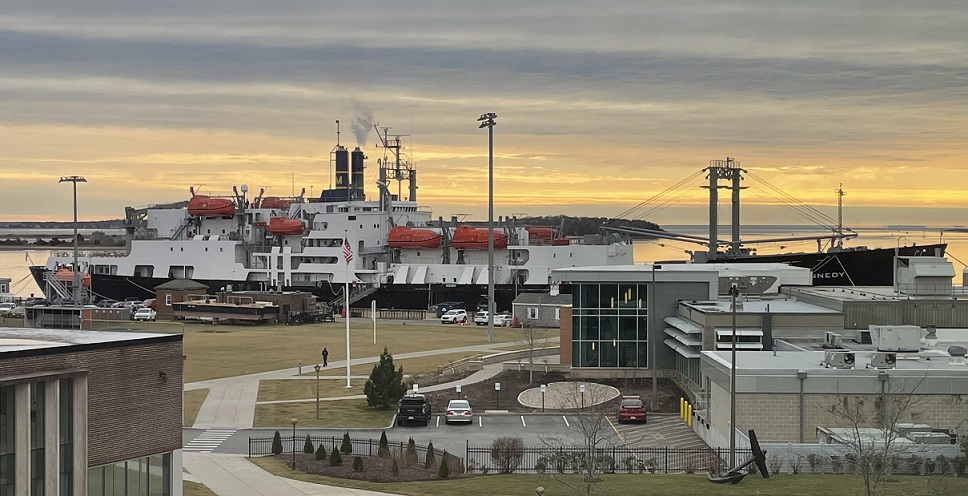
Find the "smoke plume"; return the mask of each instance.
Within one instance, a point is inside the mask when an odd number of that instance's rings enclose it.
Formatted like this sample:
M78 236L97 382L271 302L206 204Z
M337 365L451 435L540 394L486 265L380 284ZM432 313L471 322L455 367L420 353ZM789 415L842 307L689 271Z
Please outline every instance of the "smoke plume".
M366 143L368 135L372 129L374 117L373 111L369 107L354 99L353 101L355 116L351 128L356 138L356 142L359 147L363 147Z

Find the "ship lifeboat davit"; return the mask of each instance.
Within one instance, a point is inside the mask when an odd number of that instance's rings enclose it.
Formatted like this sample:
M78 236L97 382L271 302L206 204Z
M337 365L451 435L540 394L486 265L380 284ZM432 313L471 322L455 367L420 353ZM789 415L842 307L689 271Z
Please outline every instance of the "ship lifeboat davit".
M557 229L549 227L537 227L527 226L525 228L532 244L550 244L553 246L562 246L569 245L570 241L566 238L560 237Z
M304 230L304 225L299 219L291 219L284 217L271 217L266 230L275 235L301 235Z
M202 217L217 217L215 216L230 217L235 215L235 204L231 199L219 198L213 198L203 195L196 195L190 199L188 206L188 212L191 216Z
M56 271L54 275L56 280L69 286L73 284L74 274L70 269L62 268ZM91 276L84 272L81 279L83 287L89 287L91 282Z
M278 197L267 197L262 199L260 204L260 208L273 209L288 209L292 202L291 200Z
M416 229L404 226L396 226L390 229L387 240L387 246L391 248L438 248L440 245L441 235L433 230L423 229Z
M467 226L460 226L454 232L452 242L452 246L456 248L466 248L487 249L488 245L488 229L477 229ZM493 244L496 249L502 249L507 247L508 243L508 237L506 233L495 230Z

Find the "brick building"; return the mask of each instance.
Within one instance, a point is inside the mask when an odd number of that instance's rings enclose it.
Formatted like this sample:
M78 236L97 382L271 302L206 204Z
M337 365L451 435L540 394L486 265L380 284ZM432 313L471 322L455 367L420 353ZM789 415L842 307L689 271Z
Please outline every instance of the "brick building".
M141 333L83 331L77 330L0 328L0 494L85 495L97 496L109 494L181 496L182 336Z

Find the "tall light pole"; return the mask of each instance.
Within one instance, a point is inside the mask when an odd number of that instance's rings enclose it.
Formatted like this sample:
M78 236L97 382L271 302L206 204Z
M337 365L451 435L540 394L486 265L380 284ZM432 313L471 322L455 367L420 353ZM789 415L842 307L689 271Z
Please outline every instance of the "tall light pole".
M894 288L895 296L899 295L899 283L898 279L899 271L899 250L900 244L902 239L906 239L906 236L899 236L896 241L896 246L894 254L894 267L893 272Z
M314 367L316 374L316 404L315 417L318 421L319 417L319 404L320 398L319 379L320 365L316 364Z
M488 128L488 232L488 331L487 335L489 344L494 341L494 321L493 317L495 312L494 295L494 237L493 214L493 128L496 124L495 120L497 113L484 113L478 120L480 123L479 128Z
M292 444L291 465L291 469L295 471L296 465L295 457L296 449L296 427L298 419L294 417L291 419L292 429Z
M732 326L732 338L730 370L730 425L729 440L730 466L735 466L736 459L735 454L736 409L736 347L737 343L736 338L736 302L739 291L735 284L728 290L731 298Z
M74 175L60 178L59 183L68 182L73 183L73 231L74 235L73 248L72 295L74 305L80 305L80 289L82 277L79 266L78 257L78 229L77 206L77 182L88 182L84 177Z

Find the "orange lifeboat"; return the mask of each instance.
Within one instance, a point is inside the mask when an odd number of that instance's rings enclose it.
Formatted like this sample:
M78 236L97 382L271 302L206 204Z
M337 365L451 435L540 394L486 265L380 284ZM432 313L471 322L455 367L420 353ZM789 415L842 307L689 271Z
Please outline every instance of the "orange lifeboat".
M218 216L225 217L230 217L235 215L235 204L232 199L217 198L213 198L203 195L196 195L190 199L188 206L188 213L193 216L200 217L214 217Z
M300 220L294 219L290 219L286 217L271 217L268 224L267 229L270 233L277 235L301 235L304 230L304 225Z
M267 197L262 200L259 208L274 209L287 209L291 205L292 201L288 199L284 199L279 197Z
M529 238L533 240L551 240L555 238L557 233L554 228L546 227L535 227L527 226L525 228L529 235Z
M452 242L452 246L456 248L468 248L487 249L488 245L488 229L477 229L467 226L460 226L454 232ZM493 244L495 249L502 248L506 248L508 244L508 237L506 233L495 230Z
M65 268L61 268L56 271L54 275L55 279L60 282L65 283L69 285L73 284L74 276L73 272L69 269ZM84 273L81 278L83 287L89 287L91 282L91 277L88 273Z
M441 235L433 230L423 229L416 229L404 226L396 226L390 229L387 240L387 246L393 248L438 248L440 245Z

